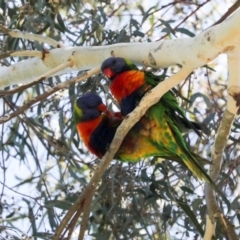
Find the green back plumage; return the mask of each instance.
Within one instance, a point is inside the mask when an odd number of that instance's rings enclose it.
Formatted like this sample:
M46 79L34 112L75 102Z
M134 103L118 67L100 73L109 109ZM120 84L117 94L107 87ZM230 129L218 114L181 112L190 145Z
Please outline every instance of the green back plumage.
M199 131L200 125L192 122L187 119L182 108L180 107L178 103L175 95L173 91L169 90L171 91L169 91L163 95L160 101L165 108L168 109L168 113L171 118L174 119L174 124L176 124L177 125L179 129L184 130L186 124L188 128L194 130L195 133L200 137L202 136L200 132ZM144 89L141 94L142 96L149 90L156 86L158 83L163 81L165 76L157 76L149 72L145 72L145 86L142 88ZM198 125L198 128L195 126Z
M197 161L194 154L193 155L187 147L180 128L181 123L185 124L184 119L187 123L187 127L192 128L191 122L187 120L182 109L179 105L172 91L169 91L164 94L158 103L149 108L145 115L140 120L131 130L135 135L132 139L127 135L116 156L121 160L133 162L137 161L144 157L155 156L160 156L169 159L173 159L176 157L182 161L185 166L197 177L206 181L211 184L214 189L222 196L226 203L229 203L224 195L218 189L206 172ZM113 94L121 106L121 111L125 116L134 109L145 94L159 83L163 79L149 72L140 73L138 69L130 60L118 58L108 58L102 65L102 69L106 69L110 68L115 74L115 76L110 78L112 82L110 88Z
M176 99L172 91L170 91L163 95L159 102L151 107L146 114L152 122L154 118L158 123L155 140L161 149L165 147L169 151L169 155L174 155L175 154L183 160L183 162L194 175L200 179L202 179L209 183L213 188L223 199L228 205L229 202L223 193L217 188L215 184L196 159L195 154L191 153L187 147L180 130L180 124L181 126L178 115L187 121L191 124L186 118L182 109L178 104ZM150 73L145 73L146 78L146 85L148 84L154 87L159 82L158 78L154 75Z
M163 145L168 147L169 151L177 155L182 158L187 167L200 179L203 179L208 182L211 180L202 167L198 164L197 160L193 157L186 146L186 144L179 129L179 122L175 117L177 112L180 116L185 118L183 111L179 106L176 99L174 95L171 91L169 91L163 95L160 101L149 109L147 113L151 121L154 117L159 123L159 145ZM157 83L157 77L150 73L146 73L146 83L152 85Z
M124 59L127 66L129 70L138 70L137 66L130 60L126 58Z
M198 178L204 180L211 185L214 190L219 194L229 207L230 204L225 195L220 191L201 165L198 161L195 156L187 147L182 135L174 118L172 118L172 109L165 106L163 101L159 101L158 103L149 108L145 115L149 120L150 122L154 122L155 133L151 136L152 138L151 140L157 144L159 149L159 154L155 156L161 156L161 152L168 156L172 157L176 156L180 158L190 171ZM170 100L169 104L172 108L176 101L172 99L171 95L167 95L166 99Z

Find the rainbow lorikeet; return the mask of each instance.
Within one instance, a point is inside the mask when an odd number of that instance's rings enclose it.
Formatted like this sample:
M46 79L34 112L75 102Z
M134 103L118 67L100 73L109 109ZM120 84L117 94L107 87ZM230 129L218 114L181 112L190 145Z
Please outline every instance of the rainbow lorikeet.
M162 135L163 137L164 144L159 142L157 131L162 131L160 124L164 123L164 126L169 128L166 119L165 123L151 116L152 112L150 110L149 113L142 117L139 122L134 125L125 138L115 156L115 158L123 161L136 162L145 157L156 156L180 162L187 166L185 158L188 157L187 161L193 161L194 158L195 163L200 170L204 171L200 164L196 162L196 158L202 160L202 159L185 149L180 152L179 148L185 147L184 143L179 146L174 146L177 144L172 144L172 134L170 130ZM93 93L87 93L75 100L74 107L74 116L77 130L84 143L91 152L100 158L105 154L115 134L117 128L122 121L121 115L118 113L111 113L106 107L99 96ZM204 172L207 177L204 177L222 197L229 207L229 202L219 189L215 185L209 176ZM161 114L159 118L165 118ZM153 108L153 113L157 109ZM166 147L168 143L171 147ZM181 136L180 132L178 135Z
M142 98L145 94L147 92L156 86L159 82L163 80L162 78L155 75L150 72L139 71L136 65L129 60L122 58L112 57L105 60L102 64L101 69L104 74L107 78L111 80L110 90L120 105L122 115L124 116L130 113L138 104ZM189 121L185 116L183 110L179 107L176 99L172 91L168 91L160 100L163 105L171 112L172 116L177 123L181 131L188 130L194 130L201 137L199 130L207 131L203 124L199 124L195 122Z
M118 127L121 123L123 119L120 113L111 113L103 103L101 98L97 94L91 93L86 93L77 99L74 104L74 116L77 130L84 143L90 151L101 159L108 149ZM127 135L115 156L115 158L122 161L135 162L147 157L156 156L172 160L183 163L182 159L176 154L170 151L162 145L156 144L155 133L159 127L159 123L154 119L150 122L147 116L143 116L138 123L134 125ZM192 153L202 164L209 163L208 161Z
M154 127L154 132L152 141L160 147L166 149L170 154L179 156L191 172L200 179L203 179L208 182L213 182L208 175L187 147L181 133L182 132L181 127L184 126L188 128L192 128L197 131L198 125L187 120L182 110L179 106L173 93L170 91L163 95L159 102L151 107L146 113L145 116L147 119L146 125L150 125L150 129ZM105 60L102 64L101 69L104 74L111 80L110 89L112 93L120 105L122 114L125 115L132 111L147 91L153 88L159 82L159 78L153 74L149 72L140 71L129 59L112 57Z

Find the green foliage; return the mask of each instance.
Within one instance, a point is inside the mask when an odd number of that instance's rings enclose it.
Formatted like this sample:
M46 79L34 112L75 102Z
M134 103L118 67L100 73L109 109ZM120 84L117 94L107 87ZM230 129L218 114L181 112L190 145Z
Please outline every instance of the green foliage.
M0 126L1 135L0 148L0 167L1 171L0 188L1 240L11 236L15 239L21 239L25 236L31 236L35 239L50 239L67 211L73 204L90 179L99 161L86 150L76 132L72 114L73 102L80 95L88 91L96 92L102 96L110 109L116 109L116 105L109 93L107 80L100 74L55 93L29 108L23 113ZM94 196L86 234L96 239L200 239L205 227L206 204L203 193L203 184L198 182L183 166L170 161L163 161L159 159L149 159L133 165L114 161L104 175ZM193 13L198 3L187 1L170 1L165 5L156 4L145 1L70 1L40 1L7 1L0 1L1 12L0 17L1 24L8 22L10 28L45 35L70 46L93 46L136 41L152 41L162 38L192 37L214 23L214 19L200 10ZM178 88L179 100L190 119L205 122L211 133L202 140L191 134L185 136L192 150L201 155L210 157L210 150L226 104L226 82L214 71L214 64L203 68L190 76ZM239 163L239 120L236 120L224 156L224 163L219 185L229 198L232 209L228 216L231 222L238 227L240 222L239 207L239 197L233 197L239 175L236 169ZM9 95L1 96L0 117L10 114L36 96L41 95L58 84L76 75L69 74L64 76L50 78L24 91ZM29 50L41 50L50 47L38 42L1 36L2 51ZM5 59L0 63L7 66L24 58ZM164 70L169 77L178 70L177 66ZM217 232L217 239L225 239L223 231L220 227ZM217 14L214 3L209 7ZM157 162L153 166L150 162ZM80 217L77 226L81 223Z

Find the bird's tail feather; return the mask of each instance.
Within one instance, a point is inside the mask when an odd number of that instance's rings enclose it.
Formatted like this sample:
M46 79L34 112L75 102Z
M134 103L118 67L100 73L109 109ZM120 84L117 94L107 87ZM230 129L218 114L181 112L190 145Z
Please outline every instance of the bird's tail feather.
M184 162L191 172L198 178L206 181L222 198L227 205L228 207L229 210L230 208L230 203L226 197L223 193L216 185L211 178L205 171L203 168L191 154L189 154L190 159Z

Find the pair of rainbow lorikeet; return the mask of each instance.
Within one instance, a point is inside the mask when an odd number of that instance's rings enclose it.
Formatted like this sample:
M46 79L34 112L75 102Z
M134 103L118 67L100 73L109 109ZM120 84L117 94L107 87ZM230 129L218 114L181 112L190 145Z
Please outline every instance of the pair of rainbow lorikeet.
M106 60L102 63L101 70L111 82L110 87L111 92L119 104L121 109L121 113L113 113L109 111L97 94L91 93L87 93L77 99L74 106L74 114L77 130L81 138L89 150L101 159L106 152L115 134L116 130L126 115L133 111L147 91L151 89L159 83L159 77L149 72L140 71L130 60L112 57ZM187 166L198 178L206 178L203 169L197 160L197 156L193 153L189 151L182 136L182 128L194 129L199 135L200 126L196 123L187 120L182 110L178 105L177 101L173 93L170 91L163 95L159 102L151 107L135 126L129 131L115 157L121 161L136 162L143 158L152 156L156 156L181 162Z
M101 69L104 75L111 81L110 86L110 91L120 105L121 113L114 113L109 111L97 94L91 93L87 93L78 98L75 102L74 109L74 114L77 130L81 138L89 150L101 159L108 149L118 127L123 120L123 117L130 113L138 104L145 94L159 83L159 78L150 72L141 71L128 59L112 57L105 60L102 64ZM217 192L219 191L198 160L201 158L189 150L182 135L183 129L192 129L198 134L201 129L200 125L190 121L186 118L175 97L171 90L163 95L159 102L149 108L143 117L134 125L125 138L115 156L115 159L130 162L136 162L144 158L154 156L177 161L184 165L197 177L204 180L212 185Z

